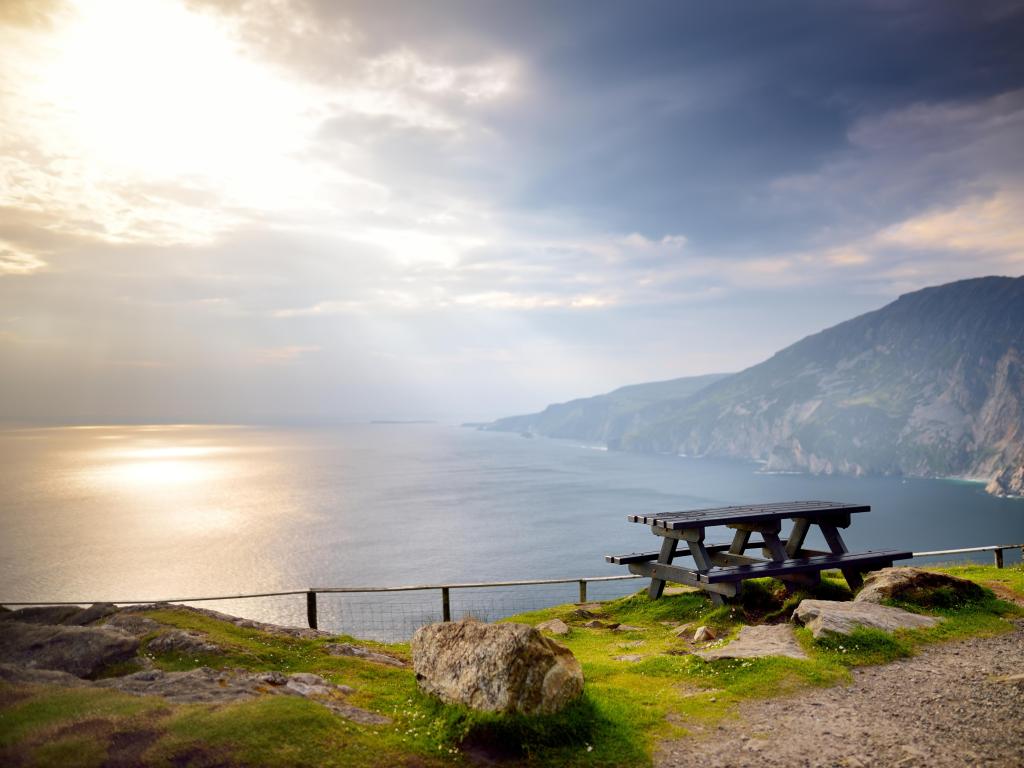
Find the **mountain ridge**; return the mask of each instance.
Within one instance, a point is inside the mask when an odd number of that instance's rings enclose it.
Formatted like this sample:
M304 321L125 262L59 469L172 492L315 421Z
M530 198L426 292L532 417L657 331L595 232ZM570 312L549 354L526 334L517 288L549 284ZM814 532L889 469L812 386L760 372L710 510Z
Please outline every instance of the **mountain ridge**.
M534 434L604 441L610 449L753 459L766 462L769 469L806 471L818 474L884 474L931 477L985 478L990 493L1024 496L1024 277L984 277L935 286L903 295L887 305L808 336L758 364L737 373L695 383L679 397L657 399L594 423L577 404L575 420L563 422L556 435L549 432L550 421L536 418L585 401L590 412L600 413L609 395L550 406L541 414L516 418ZM498 420L487 428L509 429L509 420Z

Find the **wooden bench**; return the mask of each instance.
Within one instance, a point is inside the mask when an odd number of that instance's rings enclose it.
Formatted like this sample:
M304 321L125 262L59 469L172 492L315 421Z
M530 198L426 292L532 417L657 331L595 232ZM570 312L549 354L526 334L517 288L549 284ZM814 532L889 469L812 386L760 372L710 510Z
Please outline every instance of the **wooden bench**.
M804 573L819 573L824 570L851 568L855 567L862 570L871 570L884 567L891 567L895 560L909 559L913 552L896 550L880 550L860 553L825 554L788 560L780 563L772 562L718 568L700 576L701 581L710 584L726 582L736 582L748 579L780 576Z
M821 571L839 567L852 590L860 586L863 571L889 566L896 560L910 558L911 552L890 550L849 553L838 529L850 527L852 515L870 511L869 505L829 501L796 501L627 516L628 521L650 526L651 532L663 540L660 551L605 556L608 562L626 566L631 573L652 577L648 595L653 599L660 597L667 581L697 586L707 591L716 604L721 604L724 597L737 595L745 579L778 577L790 585L818 583ZM716 526L731 528L734 532L731 544L705 544L705 529ZM829 547L828 553L803 547L808 533L816 525ZM686 568L673 563L673 559L684 556L692 557L696 568ZM782 522L792 520L792 527L786 538L780 537ZM746 554L750 549L761 549L762 559ZM751 533L760 534L760 540L751 540Z

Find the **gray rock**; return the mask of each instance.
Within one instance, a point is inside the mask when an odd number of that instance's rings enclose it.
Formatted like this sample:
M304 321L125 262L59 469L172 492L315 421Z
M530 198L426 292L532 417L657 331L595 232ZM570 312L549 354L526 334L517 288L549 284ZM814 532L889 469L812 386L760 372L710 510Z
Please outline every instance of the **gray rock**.
M985 593L982 587L972 581L948 575L911 567L892 567L873 572L865 579L864 586L855 598L855 602L880 603L887 600L897 600L924 605L928 605L972 602L983 598Z
M643 657L642 655L634 654L626 654L613 657L614 660L634 663L642 661Z
M122 677L99 680L93 685L136 695L155 695L174 703L226 703L272 695L301 696L324 706L340 716L358 723L377 725L389 723L391 719L349 704L344 698L353 690L346 686L337 686L311 673L299 673L288 676L275 672L254 673L241 670L217 670L203 667L181 672L165 672L158 670L148 670Z
M715 640L717 636L713 630L706 626L700 626L694 633L693 638L693 642L709 642Z
M209 641L197 633L180 630L172 630L153 639L147 646L147 651L160 654L172 653L189 654L222 654L223 650L220 646Z
M412 639L413 665L420 688L448 703L465 705L478 710L505 713L552 714L582 695L584 683L582 668L569 649L544 636L533 627L514 623L483 624L479 622L462 621L437 623L420 628Z
M706 660L729 658L755 658L771 656L780 656L798 659L807 659L806 654L798 643L790 626L786 625L761 625L757 626L743 626L737 638L725 646L706 651L699 651L694 653Z
M793 614L793 621L808 626L815 638L819 638L828 633L848 635L858 627L874 628L889 631L906 628L923 628L935 626L938 622L936 618L915 614L896 608L868 602L846 602L819 600L803 600Z
M0 664L0 681L12 684L32 684L55 685L70 687L88 686L89 682L66 672L31 668L13 664Z
M303 639L314 639L327 638L332 636L331 632L306 628L281 626L238 617L207 609L202 609L184 605L163 603L139 604L122 608L121 612L142 612L158 610L199 615L230 623L241 628L252 629L275 635L293 637Z
M403 668L407 666L405 662L389 655L375 652L361 646L348 643L330 643L323 647L330 655L339 656L347 656L398 668Z
M94 676L107 666L133 658L139 646L138 640L125 633L103 627L82 627L42 626L17 622L4 622L0 631L0 661L21 665L29 668L59 670L84 678Z
M0 615L0 621L12 621L43 625L58 625L63 624L69 619L84 611L81 606L36 606L24 608L6 613Z
M96 603L79 612L64 622L65 624L82 626L90 624L98 620L117 613L118 609L115 605L108 603Z
M563 620L555 618L541 623L535 627L540 631L548 632L555 635L562 636L567 635L571 629L569 627Z
M686 637L690 635L690 631L692 628L692 624L687 623L675 627L671 630L671 634L677 637Z
M128 612L119 612L108 619L103 626L119 630L138 638L158 631L163 625L143 616Z

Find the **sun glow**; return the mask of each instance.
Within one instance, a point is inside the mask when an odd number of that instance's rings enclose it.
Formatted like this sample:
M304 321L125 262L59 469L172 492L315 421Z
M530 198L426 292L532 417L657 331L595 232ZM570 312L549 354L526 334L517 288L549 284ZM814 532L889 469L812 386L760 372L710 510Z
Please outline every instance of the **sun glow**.
M58 174L32 176L24 166L6 169L22 189L48 192L76 206L76 195L92 191L94 208L107 198L101 222L108 230L108 239L128 239L133 217L111 186L132 185L138 207L165 205L163 225L179 240L201 240L227 224L231 214L211 205L211 193L231 205L257 208L277 205L306 184L290 156L299 151L316 124L309 112L313 100L301 84L286 80L278 71L245 56L227 23L215 16L192 11L171 0L75 0L47 32L10 31L6 44L4 85L6 110L17 109L17 123L4 127L30 134L37 147L59 164Z

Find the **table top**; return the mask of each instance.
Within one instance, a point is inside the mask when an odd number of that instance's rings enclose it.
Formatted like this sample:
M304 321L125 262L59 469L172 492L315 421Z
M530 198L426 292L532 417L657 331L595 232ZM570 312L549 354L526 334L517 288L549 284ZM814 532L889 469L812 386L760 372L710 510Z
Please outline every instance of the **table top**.
M817 500L815 501L797 501L691 510L643 515L629 515L626 520L672 530L768 520L802 517L815 518L845 513L866 512L871 510L869 505Z

